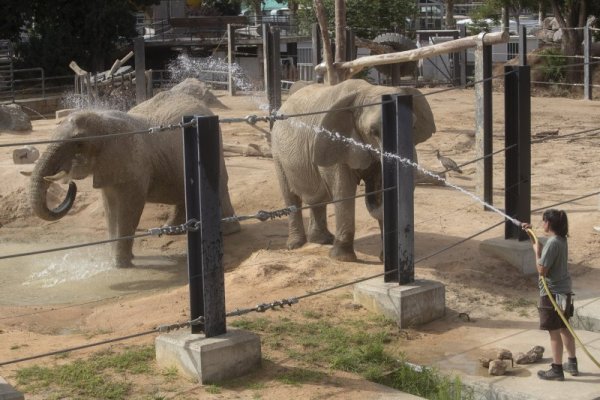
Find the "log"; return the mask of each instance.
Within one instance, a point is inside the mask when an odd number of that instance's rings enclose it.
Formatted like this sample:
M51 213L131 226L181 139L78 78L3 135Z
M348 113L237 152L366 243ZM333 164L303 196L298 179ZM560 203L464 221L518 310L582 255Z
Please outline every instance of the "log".
M400 52L363 57L352 61L340 63L334 63L335 69L344 69L349 70L352 75L357 73L366 67L404 62L414 61L425 58L429 58L437 55L456 52L477 46L481 41L485 45L489 45L507 42L509 37L507 31L484 34L482 40L480 35L475 35L429 46ZM326 71L326 65L322 63L315 67L316 72L322 74Z
M88 72L84 70L79 67L75 61L72 61L69 63L69 67L79 76L85 76L87 73Z

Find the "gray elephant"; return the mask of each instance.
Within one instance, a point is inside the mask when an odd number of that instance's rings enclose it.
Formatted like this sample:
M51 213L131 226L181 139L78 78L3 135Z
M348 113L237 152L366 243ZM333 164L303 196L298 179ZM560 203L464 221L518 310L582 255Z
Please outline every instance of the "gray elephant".
M381 105L362 107L367 104L380 103L382 94L421 94L417 89L374 86L363 80L348 80L334 86L312 85L303 88L291 95L281 108L280 113L287 115L327 110L332 110L324 113L287 119L274 123L272 134L272 151L280 186L286 205L316 204L355 196L358 184L362 179L365 183L365 192L380 190L382 184L381 163L378 155L364 148L332 139L328 132L342 135L357 142L381 148ZM355 201L351 199L335 203L335 236L327 229L326 206L322 205L311 208L307 235L304 229L301 213L294 213L289 218L289 231L287 245L289 249L298 248L308 241L323 244L333 244L329 254L331 258L343 261L355 261L354 243L355 225ZM421 96L414 96L413 101L413 141L415 145L429 139L436 129L433 115L427 100ZM369 195L365 199L369 213L378 220L381 228L383 212L380 195Z
M181 128L169 132L128 135L96 140L63 142L49 145L35 166L30 183L30 204L35 214L43 219L52 221L62 218L70 209L75 199L77 185L72 181L93 175L93 187L101 189L103 197L110 238L134 235L146 202L171 204L175 205L175 213L167 224L179 224L185 221L185 202L183 168L183 150ZM213 115L201 101L180 93L170 97L171 101L181 100L179 112L170 116L168 112L161 114L159 118L152 118L152 105L158 105L150 99L147 104L127 113L116 111L80 111L70 115L58 125L54 138L61 139L103 135L121 132L143 131L159 122L166 124L180 122L182 115ZM52 181L70 182L66 199L55 210L47 207L47 191ZM119 267L132 266L132 239L116 241L114 247L115 264ZM227 188L227 176L223 160L221 160L220 196L222 216L234 215ZM222 226L224 234L240 231L239 223L233 222ZM147 106L148 114L142 117L141 113Z

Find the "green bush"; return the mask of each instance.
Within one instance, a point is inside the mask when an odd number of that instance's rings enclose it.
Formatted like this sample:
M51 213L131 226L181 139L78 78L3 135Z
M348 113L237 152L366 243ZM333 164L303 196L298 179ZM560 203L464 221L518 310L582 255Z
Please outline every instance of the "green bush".
M567 58L564 56L559 48L548 48L540 51L538 54L541 58L541 69L543 73L544 80L551 82L559 82L564 81L566 73Z

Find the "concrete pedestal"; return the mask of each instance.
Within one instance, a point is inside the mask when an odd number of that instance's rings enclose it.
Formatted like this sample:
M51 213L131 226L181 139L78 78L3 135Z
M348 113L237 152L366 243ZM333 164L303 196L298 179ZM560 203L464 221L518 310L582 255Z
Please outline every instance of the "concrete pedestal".
M214 383L238 377L253 371L260 365L261 357L260 337L252 332L228 328L228 333L215 337L207 338L202 334L192 334L188 332L175 332L158 336L155 341L156 355L157 364L162 368L175 366L181 373L193 379L197 379L202 384Z
M383 278L379 277L354 285L354 302L360 304L369 310L382 314L391 319L395 320L400 328L404 329L420 325L442 317L445 312L445 288L443 284L433 281L419 280L407 285L400 285L396 282L385 283Z
M569 320L573 328L578 329L595 332L600 332L600 302L598 298L594 299L587 299L583 301L578 301L576 292L575 297L575 309L574 316Z
M494 238L483 241L479 246L480 251L501 259L518 268L524 275L537 274L535 255L530 241L519 241L515 239ZM537 237L541 243L545 243L547 237Z
M0 400L24 400L24 395L16 390L1 377L0 378Z

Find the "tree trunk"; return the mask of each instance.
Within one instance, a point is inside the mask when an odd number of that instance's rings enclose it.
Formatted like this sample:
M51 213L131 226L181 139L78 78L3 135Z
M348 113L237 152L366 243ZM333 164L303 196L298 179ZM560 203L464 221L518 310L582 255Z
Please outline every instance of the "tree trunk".
M454 29L456 28L456 24L454 18L454 0L446 0L445 2L446 6L445 15L446 28L449 29Z
M574 56L582 53L582 32L575 30L580 19L580 11L585 11L585 0L573 0L570 7L561 8L557 0L550 0L554 15L563 33L561 44L562 53L566 56ZM580 81L580 71L576 68L567 68L566 77L567 82L574 83ZM568 63L573 64L578 63L571 61L574 59L569 59Z
M324 6L322 0L314 0L314 4L317 18L321 32L323 43L323 57L326 68L326 74L325 79L329 85L334 85L338 83L337 76L334 69L333 60L333 56L331 48L331 42L328 31L326 11Z

